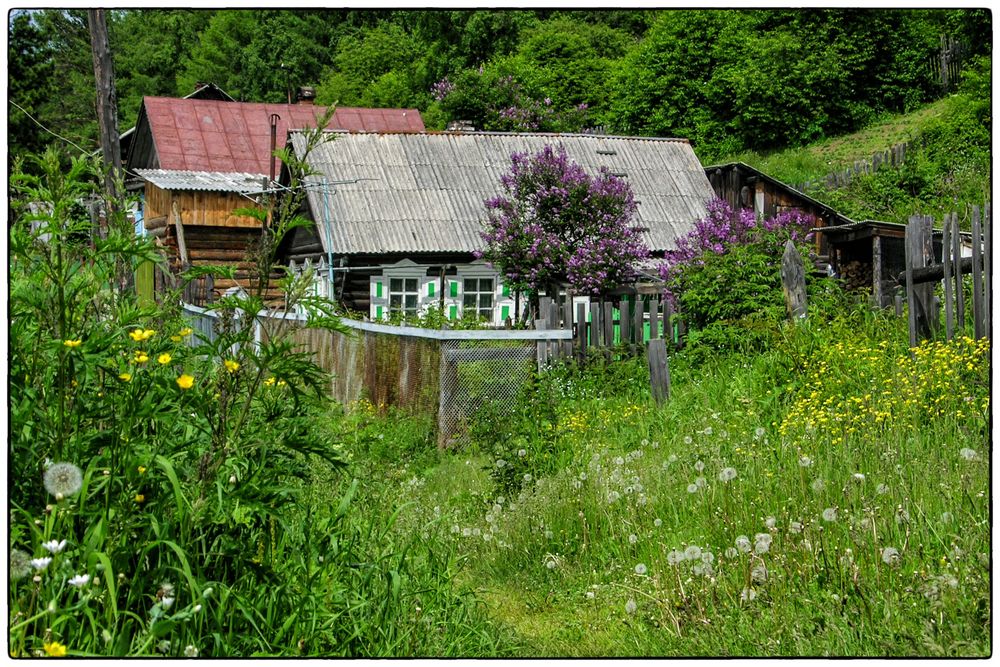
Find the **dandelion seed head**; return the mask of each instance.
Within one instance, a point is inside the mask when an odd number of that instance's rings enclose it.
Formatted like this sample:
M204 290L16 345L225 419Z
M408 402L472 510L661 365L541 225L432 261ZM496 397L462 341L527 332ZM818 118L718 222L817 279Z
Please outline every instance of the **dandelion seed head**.
M883 495L889 492L889 488L885 483L881 483L876 486L876 493L879 495Z
M739 535L735 540L735 545L738 550L745 553L750 551L751 547L750 541L748 537L744 535Z
M517 455L520 457L525 457L527 453L526 449L522 448L518 450Z
M638 537L634 534L630 534L628 537L628 540L631 545L635 545L638 541Z
M759 426L755 428L754 435L756 439L759 439L764 436L766 432L764 428L764 427Z
M808 456L804 455L800 457L798 462L800 467L805 468L811 467L813 464L813 460Z
M812 482L810 486L813 491L817 493L821 492L825 489L826 483L820 478L818 478Z
M853 481L860 483L864 482L865 480L865 475L862 473L854 473L852 476Z
M880 554L883 562L888 565L896 565L900 560L900 555L897 549L893 547L885 547Z
M634 599L630 598L626 603L625 608L626 613L630 615L634 614L637 609L637 605Z
M655 527L661 527L662 525L662 521L660 518L656 518L653 523Z
M635 573L638 575L645 575L647 572L647 566L642 563L638 563L634 568Z
M704 462L700 460L698 460L694 465L694 467L696 471L701 472L704 470L705 466Z
M837 508L825 508L822 513L822 520L829 522L833 522L837 520Z
M752 602L757 596L756 591L751 588L744 588L741 594L741 601L746 602Z
M974 460L978 458L978 454L975 450L966 447L961 449L959 453L962 458L968 461Z
M691 436L685 436L683 439L684 444L688 445L692 444L693 441Z
M762 565L758 565L751 569L751 577L754 582L760 584L766 582L767 578L767 572L766 568Z
M44 472L43 481L45 488L51 495L64 497L76 494L82 488L82 473L79 467L71 463L61 462L52 465Z
M700 476L695 479L695 483L699 488L703 488L708 485L707 484L707 479L704 477Z
M688 485L687 489L688 493L696 493L699 489L699 488L697 484L692 483Z
M667 557L667 561L669 565L676 566L685 559L684 553L678 550L674 549L668 553Z
M718 477L720 481L724 482L728 482L735 478L737 475L736 469L731 467L727 467L722 469L719 473Z
M940 519L941 523L947 524L953 522L953 516L951 512L946 511L941 514Z
M18 549L11 549L9 557L9 575L12 580L19 580L24 578L30 574L31 570L31 560L28 554Z
M768 516L765 520L765 527L769 530L775 529L776 525L776 518L773 516Z
M727 559L733 559L738 556L738 552L736 548L732 547L727 547L724 553Z
M699 547L695 545L691 545L686 548L684 552L685 559L693 561L700 559L702 551Z
M789 531L796 534L801 533L803 528L803 524L797 521L792 521L789 525Z

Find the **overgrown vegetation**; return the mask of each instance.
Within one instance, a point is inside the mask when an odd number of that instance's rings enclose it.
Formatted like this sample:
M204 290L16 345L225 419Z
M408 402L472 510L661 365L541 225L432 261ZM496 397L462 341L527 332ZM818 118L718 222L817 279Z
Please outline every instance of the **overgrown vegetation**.
M391 533L394 515L368 515L355 504L359 489L371 482L359 476L343 446L350 432L330 420L325 375L306 353L296 350L287 330L272 330L255 343L253 322L270 269L270 251L298 221L296 201L265 202L256 214L269 219L257 250L257 284L218 302L214 337L195 332L177 310L179 294L166 295L162 305L138 303L132 291L119 289L116 273L141 261L163 261L151 242L135 236L119 205L106 201L107 233L96 238L79 199L96 193L97 167L80 157L64 173L59 156L49 150L29 175L15 171L11 229L9 499L9 627L11 656L81 656L420 655L501 654L511 645L490 629L474 601L453 585L457 551L445 541ZM338 327L325 302L304 295L309 277L282 282L288 298L311 314L307 326ZM304 164L286 154L284 164L301 173Z

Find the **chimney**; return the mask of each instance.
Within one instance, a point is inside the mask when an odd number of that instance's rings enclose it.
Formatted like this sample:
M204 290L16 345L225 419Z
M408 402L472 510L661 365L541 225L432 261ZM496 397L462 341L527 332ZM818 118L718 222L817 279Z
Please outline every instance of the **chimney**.
M315 88L310 86L299 87L297 93L297 104L312 105L316 96Z

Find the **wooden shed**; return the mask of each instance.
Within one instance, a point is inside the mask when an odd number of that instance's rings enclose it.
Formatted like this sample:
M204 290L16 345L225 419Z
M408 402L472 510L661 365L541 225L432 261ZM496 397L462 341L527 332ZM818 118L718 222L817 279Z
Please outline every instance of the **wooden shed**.
M813 216L820 227L837 226L855 222L827 205L743 162L735 162L721 165L705 166L705 172L717 197L728 202L731 208L752 208L759 217L772 217L786 210L797 209ZM829 256L830 250L823 235L816 234L816 254L825 261Z
M190 266L225 265L237 268L237 277L245 279L249 268L248 253L260 234L261 224L255 217L235 214L235 210L256 207L256 198L266 188L267 178L253 174L141 169L135 171L145 181L143 222L146 230L165 249L172 275ZM215 296L236 284L233 280L220 279L213 281ZM160 276L156 291L162 290L165 276Z

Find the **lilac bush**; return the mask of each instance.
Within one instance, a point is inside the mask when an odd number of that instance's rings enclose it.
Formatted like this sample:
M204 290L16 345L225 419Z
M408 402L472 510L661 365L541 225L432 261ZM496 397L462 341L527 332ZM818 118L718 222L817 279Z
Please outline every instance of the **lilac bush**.
M688 266L702 264L705 253L725 255L734 244L745 244L766 241L769 246L773 245L776 256L780 256L785 241L789 239L798 244L812 239L810 231L815 224L815 218L797 209L788 210L770 218L758 221L752 209L746 208L734 211L725 200L715 198L707 203L707 215L696 223L692 231L678 240L676 249L665 252L665 260L659 268L660 275L666 282L672 282Z
M535 293L566 281L577 291L595 294L634 281L636 264L646 258L649 252L638 229L631 223L637 208L629 184L603 170L595 178L569 159L563 147L546 146L533 157L525 153L512 154L512 169L500 178L504 193L485 201L488 218L482 237L487 247L476 255L485 259L498 269L512 288Z

